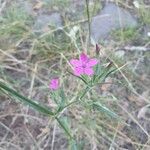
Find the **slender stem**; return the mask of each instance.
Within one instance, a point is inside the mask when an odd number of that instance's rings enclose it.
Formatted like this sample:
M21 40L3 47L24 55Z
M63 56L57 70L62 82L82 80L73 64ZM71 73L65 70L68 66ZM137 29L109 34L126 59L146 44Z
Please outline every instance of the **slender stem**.
M89 38L88 41L90 45L90 41L91 31L90 18L89 4L89 0L86 0L86 9L88 20L88 26L89 34Z
M81 100L89 90L90 88L88 85L80 97L79 100Z
M87 86L82 94L77 100L70 103L63 107L64 108L60 111L62 111L66 108L75 103L80 101L90 89L90 88L91 87ZM70 139L74 139L70 133L66 128L58 117L57 114L58 116L57 112L55 118L59 124L64 130L66 133L70 138ZM59 111L59 113L60 113L60 112Z
M87 86L81 96L76 100L71 102L62 108L64 109L60 110L62 111L66 108L70 106L75 103L79 102L85 95L90 89L90 88L91 87Z

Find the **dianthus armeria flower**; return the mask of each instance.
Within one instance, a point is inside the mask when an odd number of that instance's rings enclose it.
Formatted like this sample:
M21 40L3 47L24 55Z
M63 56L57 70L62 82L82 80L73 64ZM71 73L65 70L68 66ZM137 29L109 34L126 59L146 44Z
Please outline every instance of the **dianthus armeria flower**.
M70 64L72 65L74 70L74 74L77 76L84 75L84 74L90 76L94 74L94 72L93 68L98 62L99 61L95 58L89 58L86 54L82 53L79 58L79 60L77 59L72 59L70 60Z
M55 78L51 80L50 83L49 88L52 90L57 90L59 87L59 79L57 78Z

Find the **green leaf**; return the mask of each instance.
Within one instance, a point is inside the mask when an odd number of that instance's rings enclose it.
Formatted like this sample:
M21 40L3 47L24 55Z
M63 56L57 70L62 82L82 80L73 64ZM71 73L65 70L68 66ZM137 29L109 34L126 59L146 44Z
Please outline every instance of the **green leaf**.
M96 76L99 75L102 70L102 67L100 63L98 63L95 68L95 74Z
M70 74L80 79L86 84L88 84L88 83L85 78L85 77L82 76L82 77L74 75L72 72L68 71Z
M52 91L51 93L50 91L50 95L53 101L58 105L59 104L58 99L57 93L56 93Z
M52 99L54 100L57 105L57 109L55 114L57 114L62 111L65 106L66 102L66 97L64 92L62 88L60 89L59 90L56 94L55 92L51 92Z
M105 74L104 75L104 79L108 77L110 74L114 73L117 69L118 68L113 68L115 69L112 69Z
M119 118L119 116L115 113L106 107L101 104L102 103L94 102L92 106L93 106L93 108L97 110L105 113L109 116L113 117L114 118Z
M109 68L105 70L104 70L102 74L96 78L95 82L96 80L96 82L100 83L105 80L108 76L117 70L117 68L109 70L111 69ZM99 81L100 81L101 82L99 82Z
M54 114L51 110L50 112L50 108L45 107L47 106L42 106L42 104L38 104L38 103L28 98L23 96L23 95L20 94L16 91L10 88L2 82L0 80L0 88L1 90L6 92L10 95L13 96L19 100L19 101L24 103L28 105L38 111L46 115L54 115Z
M75 140L71 140L70 145L70 150L79 150L77 144Z
M60 98L61 96L60 107L63 108L65 106L66 98L65 94L63 89L60 89Z
M69 146L70 148L68 149L73 150L83 150L84 148L84 142L82 141L78 142L78 143L74 140L70 140Z
M63 129L68 137L71 139L73 139L72 135L71 134L69 125L68 121L66 117L61 118L55 117L55 118L59 124Z
M95 83L96 78L97 78L102 70L101 65L98 63L95 67L95 73L92 78L91 83L92 86L94 82Z
M90 89L90 87L88 85L83 91L80 96L79 99L81 100L86 94Z

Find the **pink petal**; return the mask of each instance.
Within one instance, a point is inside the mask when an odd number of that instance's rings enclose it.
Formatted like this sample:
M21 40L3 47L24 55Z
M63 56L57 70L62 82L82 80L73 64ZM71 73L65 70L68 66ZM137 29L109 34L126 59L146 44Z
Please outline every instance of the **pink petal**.
M84 73L83 70L83 68L81 67L76 67L74 70L74 74L77 76L79 76Z
M94 72L92 68L88 67L87 67L85 68L84 69L84 74L89 75L89 76L94 74Z
M83 63L88 61L88 56L86 54L82 53L80 56L80 61Z
M96 59L90 59L87 64L88 68L89 67L95 66L98 62L98 60Z
M55 90L59 88L59 79L57 78L53 79L50 81L50 88L51 90Z
M71 59L70 61L71 62L69 63L75 67L82 66L82 63L77 59Z

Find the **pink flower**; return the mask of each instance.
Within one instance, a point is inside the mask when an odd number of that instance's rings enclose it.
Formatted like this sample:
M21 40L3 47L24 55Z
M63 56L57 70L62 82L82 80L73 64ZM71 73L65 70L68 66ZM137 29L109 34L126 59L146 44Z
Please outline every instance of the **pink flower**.
M74 68L74 74L77 76L84 75L82 74L88 75L90 76L94 74L94 71L92 67L96 65L98 62L98 60L93 58L94 59L88 58L88 56L86 54L82 53L79 58L79 60L77 59L71 59L70 62L71 64Z
M57 90L59 87L59 79L58 78L54 78L56 79L52 79L50 82L50 85L49 86L51 90Z

